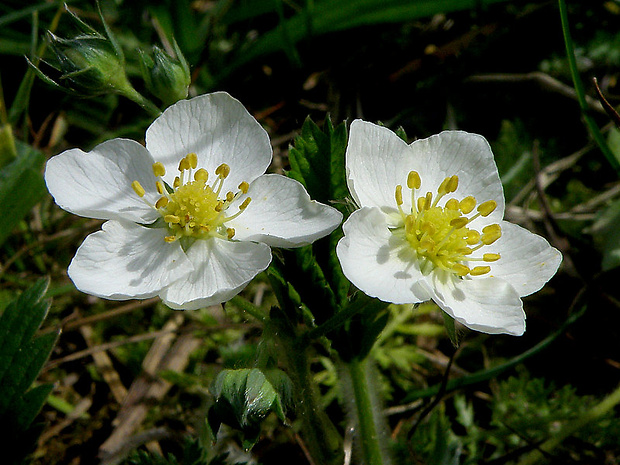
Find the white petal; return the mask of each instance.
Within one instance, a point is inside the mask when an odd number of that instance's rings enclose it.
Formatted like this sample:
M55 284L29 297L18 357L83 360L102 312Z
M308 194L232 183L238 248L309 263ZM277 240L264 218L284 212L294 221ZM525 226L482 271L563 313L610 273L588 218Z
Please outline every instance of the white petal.
M414 253L404 239L397 238L389 231L383 214L376 208L363 208L354 212L343 225L345 235L337 245L336 252L345 275L355 286L368 295L386 301L400 304L422 302L431 298L424 285L424 278L419 270Z
M108 221L102 225L102 230L89 235L79 248L67 271L77 288L83 292L113 300L124 300L132 298L145 298L157 295L164 287L188 274L192 269L192 265L178 243L165 243L164 238L167 232L162 228L148 228L128 222Z
M492 245L483 248L480 252L487 251L501 254L501 259L491 264L491 274L510 283L521 296L527 296L541 289L544 285L556 272L562 260L562 254L550 245L544 238L529 231L517 225L505 221L501 223L502 235L500 239Z
M502 220L504 211L504 202L503 189L491 149L485 138L479 135L460 131L444 131L439 134L413 142L410 147L412 160L417 160L417 165L412 162L411 169L418 169L422 179L420 191L423 195L429 191L436 195L438 185L447 177L458 174L459 184L456 192L448 195L445 199L453 197L459 200L472 195L479 203L494 199L497 203L497 209L487 217L477 219L470 224L473 229L480 229L487 224L496 223ZM419 166L419 160L426 161L423 165Z
M259 177L251 184L246 196L241 196L228 210L233 214L237 212L238 206L247 197L251 198L250 204L240 216L230 221L229 226L233 227L236 231L234 239L244 241L258 241L274 247L296 247L309 244L333 231L342 222L342 215L338 210L318 202L311 200L303 185L292 179L279 175L272 174Z
M158 213L146 204L134 191L131 186L133 181L138 180L147 192L144 198L152 204L157 200L155 180L152 170L153 159L147 150L135 141L124 139L113 139L97 146L90 152L86 153L78 149L71 149L51 158L46 164L45 179L48 189L61 208L81 216L102 219L123 219L143 223L150 223L158 217Z
M265 172L271 161L272 151L268 135L258 122L252 117L239 101L224 92L218 92L180 101L166 109L163 114L152 123L146 134L146 146L156 160L162 162L166 168L165 180L171 185L176 175L179 161L189 153L197 153L199 166L206 169L213 178L216 167L223 163L229 164L231 170L224 186L224 191L235 190L242 181L250 182Z
M190 275L176 282L163 291L160 295L165 304L174 309L192 310L224 302L236 295L259 273L267 268L271 260L271 251L267 245L248 242L234 242L213 238L208 240L198 240L188 249L187 254L195 269Z
M525 315L519 295L510 284L501 279L491 277L477 280L461 279L450 273L440 272L433 272L433 300L448 314L469 328L478 331L490 334L501 334L522 335L525 330Z
M360 206L396 209L395 191L397 184L406 185L407 172L402 166L408 156L409 149L406 143L392 131L384 127L360 120L354 120L350 127L349 138L345 156L349 189L354 199Z

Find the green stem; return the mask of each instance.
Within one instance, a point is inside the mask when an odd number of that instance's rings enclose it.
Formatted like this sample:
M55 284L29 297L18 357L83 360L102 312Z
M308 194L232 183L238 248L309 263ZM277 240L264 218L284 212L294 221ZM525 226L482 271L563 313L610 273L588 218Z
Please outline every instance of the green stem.
M616 158L609 148L605 139L596 123L589 113L589 107L586 100L586 96L583 84L579 74L574 50L574 46L570 32L567 9L565 0L558 0L563 34L568 62L576 94L583 116L586 125L590 134L601 150L608 161L617 172L620 172L620 162Z
M310 369L309 347L301 342L300 338L279 330L275 332L287 368L287 372L293 382L295 407L296 415L301 424L301 435L314 464L319 465L337 465L343 463L343 454L342 441L340 435L322 407L319 392Z
M388 462L380 445L381 435L375 420L375 414L378 410L375 402L373 402L373 394L370 386L368 360L367 358L362 360L355 358L345 364L350 376L353 389L353 393L355 408L355 416L357 423L355 426L361 448L361 452L363 456L362 463L366 465L380 465Z
M229 302L252 316L264 324L269 320L267 314L261 309L238 295L231 298Z
M546 456L542 453L550 453L568 437L574 434L588 424L598 419L614 408L616 405L620 404L620 384L616 389L599 403L586 412L580 417L564 424L558 433L554 434L554 436L540 445L537 449L533 451L520 461L518 465L532 465L544 460L546 461Z
M153 116L157 117L161 115L161 110L154 104L149 100L143 96L130 85L122 89L118 92L125 97L133 101L139 105Z

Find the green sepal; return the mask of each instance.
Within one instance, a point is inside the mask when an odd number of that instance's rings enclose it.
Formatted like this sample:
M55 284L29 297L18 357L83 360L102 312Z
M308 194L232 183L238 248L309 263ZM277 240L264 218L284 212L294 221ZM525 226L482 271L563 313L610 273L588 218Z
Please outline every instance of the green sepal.
M257 442L260 432L260 425L262 421L270 412L274 412L279 419L286 423L285 411L290 402L292 394L292 383L285 373L275 368L263 370L257 368L232 370L223 370L216 378L211 389L215 402L208 412L208 423L215 436L222 422L241 431L243 435L243 447L249 449Z
M460 341L459 335L456 328L454 319L444 311L441 311L442 317L443 315L444 325L446 330L452 344L456 348L458 348Z

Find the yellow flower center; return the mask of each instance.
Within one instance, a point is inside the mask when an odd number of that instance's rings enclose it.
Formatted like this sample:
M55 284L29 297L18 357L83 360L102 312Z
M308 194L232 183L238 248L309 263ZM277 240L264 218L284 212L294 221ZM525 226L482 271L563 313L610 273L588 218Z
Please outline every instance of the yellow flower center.
M499 224L486 225L480 232L467 226L479 216L485 217L491 214L497 207L497 203L491 199L478 205L476 200L472 195L460 200L451 198L439 205L440 201L448 194L456 191L458 187L458 176L446 177L438 188L436 197L429 191L423 197L416 194L421 185L421 179L417 171L411 171L407 177L407 186L411 191L411 212L404 212L403 207L402 185L396 186L395 196L400 218L400 225L392 230L394 234L403 236L421 261L421 270L425 275L435 268L448 271L460 276L479 276L490 272L491 266L485 265L472 267L471 262L480 262L491 263L502 258L496 253L485 253L480 257L473 257L472 254L485 246L492 244L501 237L501 228ZM467 217L475 209L476 213Z
M227 211L231 204L240 196L247 193L250 185L245 181L239 184L237 193L230 191L223 195L223 185L230 172L230 167L226 164L221 164L215 171L215 179L212 184L208 184L209 174L205 169L201 168L193 172L197 167L197 157L196 153L190 153L180 161L178 169L180 175L175 177L172 188L165 184L162 178L165 174L165 169L162 163L158 162L153 164L153 172L157 179L156 184L157 191L161 196L153 206L160 214L171 233L164 239L168 242L173 242L184 237L204 239L210 237L216 237L231 240L236 232L233 228L226 227L225 223L239 216L247 207L251 200L250 196L244 200L235 214L227 215ZM144 197L145 191L138 181L133 181L132 187L138 196Z

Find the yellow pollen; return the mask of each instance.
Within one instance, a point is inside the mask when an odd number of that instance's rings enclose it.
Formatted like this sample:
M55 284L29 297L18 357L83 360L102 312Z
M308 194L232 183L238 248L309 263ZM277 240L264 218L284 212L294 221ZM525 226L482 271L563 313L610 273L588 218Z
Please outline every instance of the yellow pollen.
M145 190L139 182L140 181L134 180L131 185L133 189L139 197L143 197L145 194Z
M487 225L480 231L471 228L472 221L481 216L486 217L498 207L494 199L483 202L478 206L477 211L472 214L478 203L473 196L466 196L459 201L455 198L444 199L446 195L458 191L459 177L455 175L446 177L437 188L436 194L428 191L424 196L416 196L416 190L420 188L422 181L418 171L409 171L406 181L407 188L411 190L411 207L408 212L403 209L403 186L399 184L395 189L395 200L401 220L400 226L395 227L392 232L406 240L406 242L416 253L422 273L427 274L436 268L453 274L462 279L468 276L473 277L484 275L490 272L491 266L469 266L473 262L484 262L491 263L501 259L501 255L490 251L481 256L476 253L479 249L495 242L501 235L501 227L497 224ZM245 206L241 204L240 211Z
M244 181L239 184L237 192L228 191L220 197L226 179L230 173L230 166L224 163L220 164L215 171L217 177L212 184L208 185L209 174L206 169L201 168L192 173L198 166L198 156L194 153L190 153L180 160L178 167L179 175L175 177L170 189L160 178L166 174L165 166L160 162L153 163L152 167L153 173L156 177L155 186L160 196L153 205L144 199L145 203L160 212L169 234L164 237L165 242L171 243L184 238L199 239L208 239L213 237L225 240L232 240L235 234L235 230L226 223L241 215L252 199L248 197L240 204L238 212L229 215L227 211L233 201L241 195L246 194L249 189L249 184ZM143 198L146 192L138 180L131 182L131 187L138 196ZM189 244L182 240L181 247L185 247Z
M153 170L153 174L157 177L161 177L165 175L165 169L164 165L160 162L155 162L152 166Z

